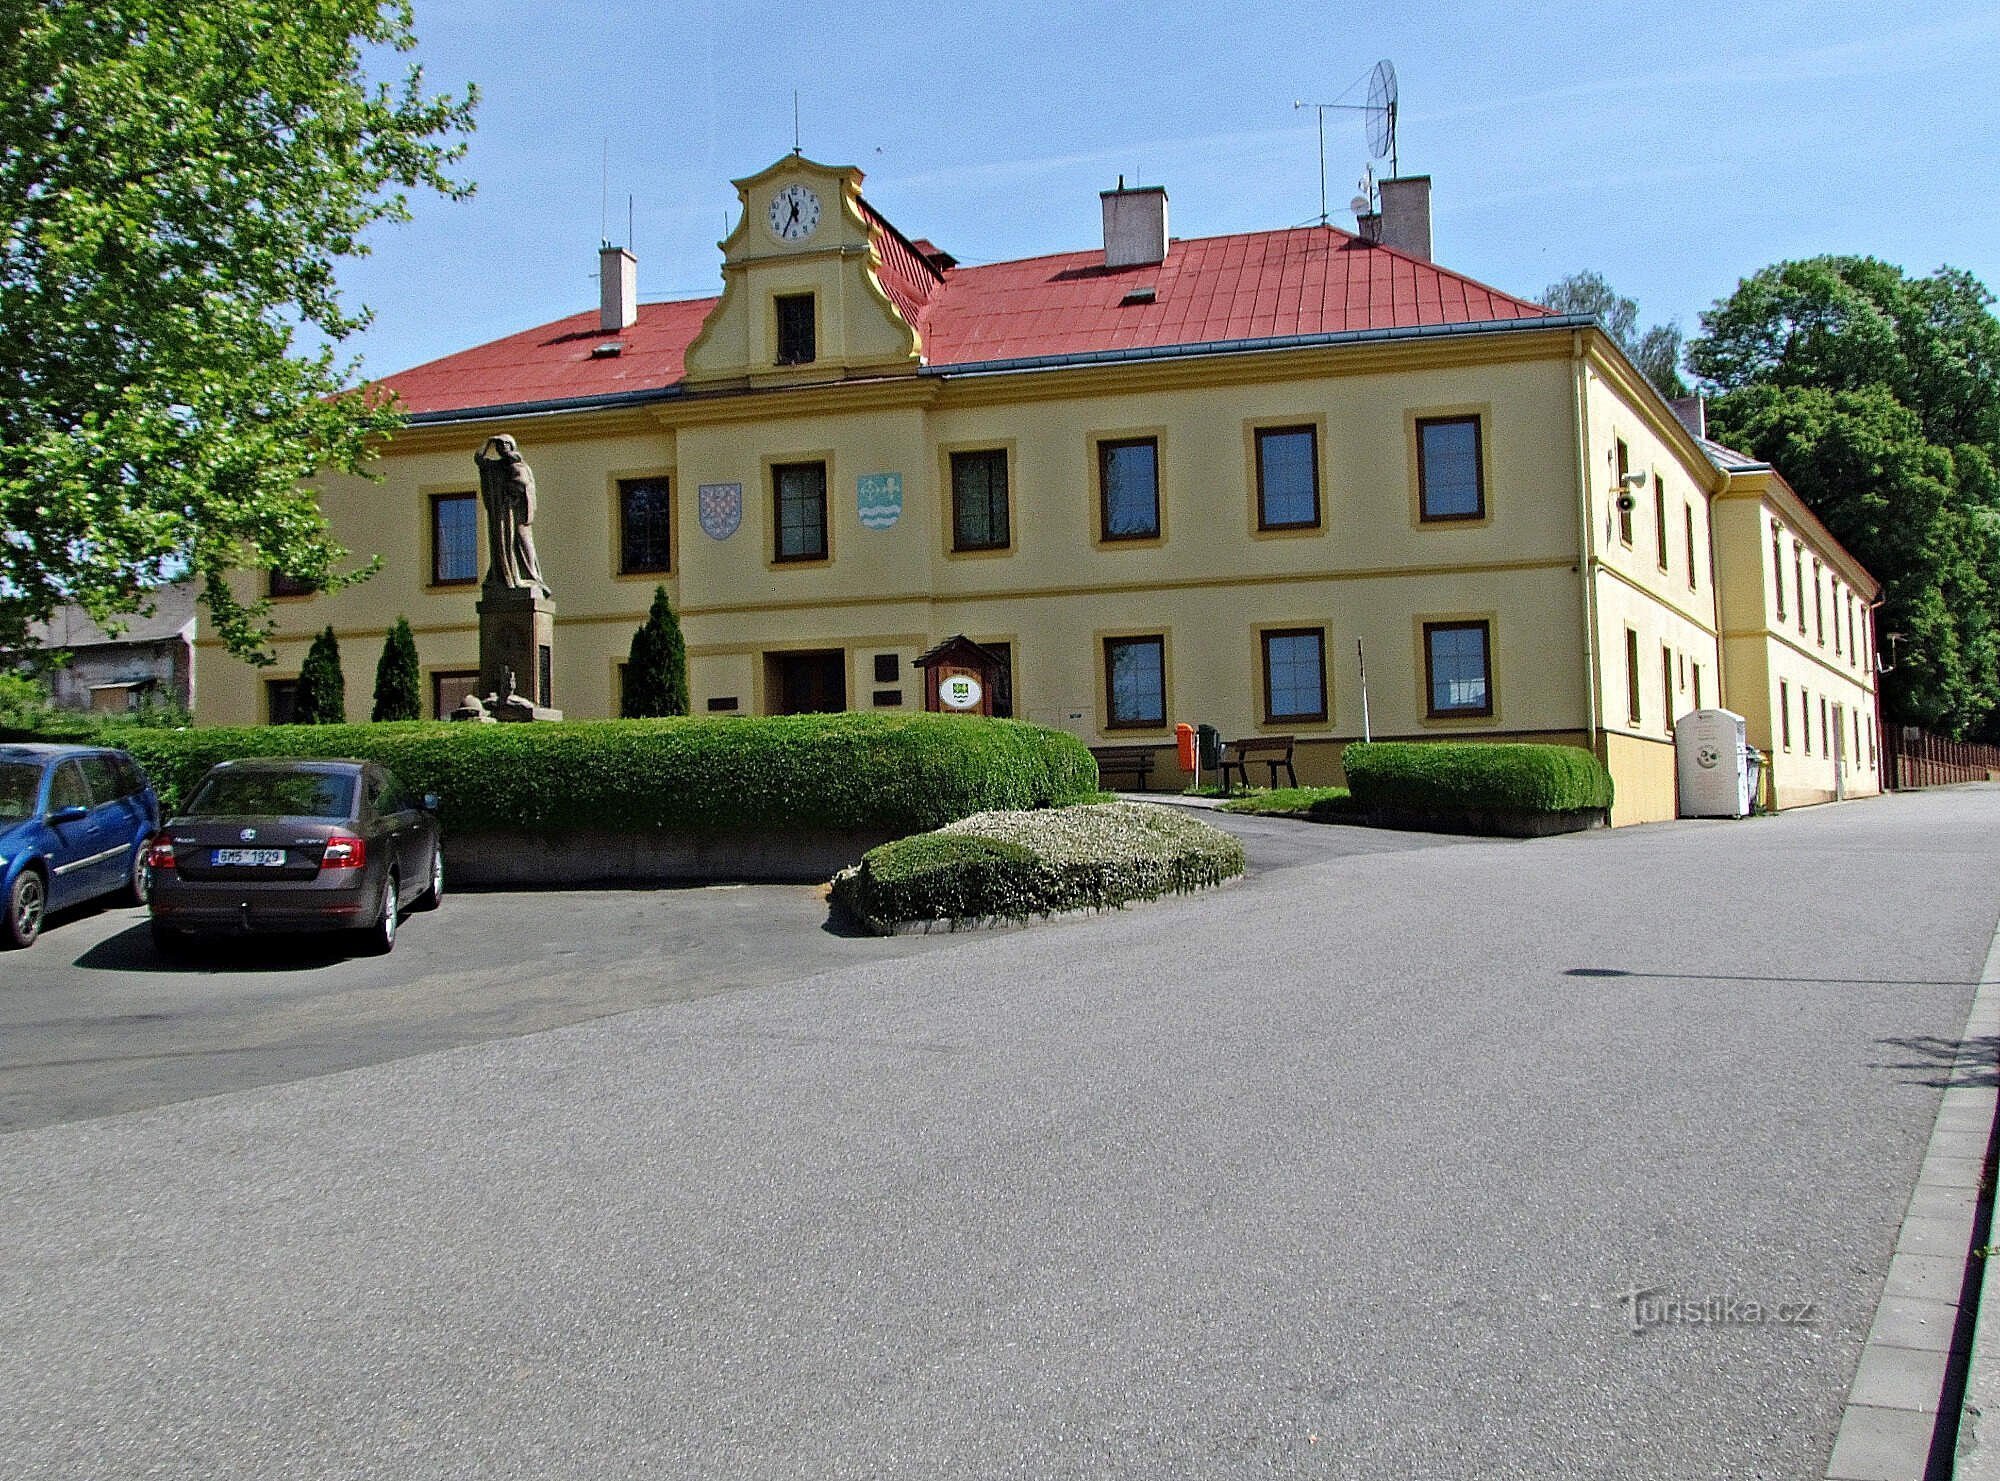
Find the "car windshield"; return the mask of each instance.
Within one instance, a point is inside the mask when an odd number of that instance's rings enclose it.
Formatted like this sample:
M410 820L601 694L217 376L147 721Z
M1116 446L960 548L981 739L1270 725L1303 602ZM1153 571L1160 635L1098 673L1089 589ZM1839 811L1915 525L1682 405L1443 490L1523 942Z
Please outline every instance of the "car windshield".
M42 769L38 764L26 762L0 762L0 827L17 823L32 815L35 810L41 781Z
M186 816L255 817L287 816L344 819L352 817L355 783L353 776L318 772L254 771L226 771L209 776L182 811Z

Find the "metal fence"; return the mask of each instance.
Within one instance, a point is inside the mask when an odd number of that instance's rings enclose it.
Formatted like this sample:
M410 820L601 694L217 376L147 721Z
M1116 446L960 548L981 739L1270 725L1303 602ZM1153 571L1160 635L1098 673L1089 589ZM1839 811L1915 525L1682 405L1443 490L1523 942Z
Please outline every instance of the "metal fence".
M1914 727L1888 727L1884 779L1889 788L1901 790L1974 781L2000 779L2000 746L1947 740Z

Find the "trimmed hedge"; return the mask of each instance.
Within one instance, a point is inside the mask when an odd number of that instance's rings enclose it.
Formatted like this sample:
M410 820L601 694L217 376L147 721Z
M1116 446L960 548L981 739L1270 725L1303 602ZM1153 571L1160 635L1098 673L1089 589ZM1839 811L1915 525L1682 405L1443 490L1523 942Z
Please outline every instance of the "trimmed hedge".
M1613 796L1612 778L1594 754L1576 747L1544 744L1426 742L1408 743L1350 743L1341 756L1354 803L1370 810L1407 814L1435 814L1460 812L1569 813L1609 809Z
M146 767L169 814L213 763L252 756L349 757L380 761L414 793L439 793L442 821L450 831L558 833L582 828L628 833L667 830L709 835L748 830L922 832L986 809L1057 807L1096 790L1095 763L1082 743L1065 733L1018 722L949 716L836 715L482 724L448 722L123 731L116 738Z
M1033 812L1002 811L977 814L936 832L883 844L834 879L834 901L870 928L884 934L905 923L1011 920L1081 909L1105 909L1218 884L1243 872L1247 863L1239 840L1169 807L1116 802Z

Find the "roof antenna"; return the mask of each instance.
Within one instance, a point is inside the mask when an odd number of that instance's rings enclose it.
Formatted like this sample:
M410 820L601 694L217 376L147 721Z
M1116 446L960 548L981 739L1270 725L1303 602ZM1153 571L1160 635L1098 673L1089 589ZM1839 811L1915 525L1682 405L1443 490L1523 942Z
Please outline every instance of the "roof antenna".
M1320 193L1319 225L1329 225L1326 195L1326 176L1324 114L1330 110L1363 112L1370 154L1375 159L1389 158L1392 178L1399 177L1396 147L1396 125L1398 102L1398 87L1393 63L1384 58L1369 73L1367 101L1358 105L1344 102L1318 103L1294 101L1294 109L1314 108L1318 121ZM1351 86L1343 97L1352 94Z
M600 246L608 247L610 243L608 231L608 134L604 137L601 170L600 231Z
M635 255L634 208L634 195L628 192L628 227L626 249Z
M799 91L794 89L794 142L793 153L796 158L802 155L802 149L800 133L800 116Z

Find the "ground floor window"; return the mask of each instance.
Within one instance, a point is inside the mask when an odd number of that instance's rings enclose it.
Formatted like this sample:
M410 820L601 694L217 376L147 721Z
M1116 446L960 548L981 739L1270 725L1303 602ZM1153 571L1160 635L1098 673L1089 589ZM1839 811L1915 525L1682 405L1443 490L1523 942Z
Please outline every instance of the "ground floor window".
M1493 712L1492 698L1490 622L1480 621L1425 622L1423 632L1428 712L1431 717L1490 716Z
M479 673L477 669L434 671L431 678L432 707L434 719L448 719L466 697L475 693L478 686Z
M1327 717L1324 646L1324 630L1316 628L1265 631L1262 635L1262 648L1266 722L1324 721Z
M269 680L265 682L267 722L274 725L292 724L296 716L299 684L297 679Z
M1107 639L1104 644L1106 679L1107 728L1137 728L1161 726L1166 720L1164 665L1164 638L1161 634Z
M1781 724L1781 741L1783 750L1789 752L1792 748L1792 728L1789 704L1789 687L1787 681L1779 680L1779 702L1778 706Z

